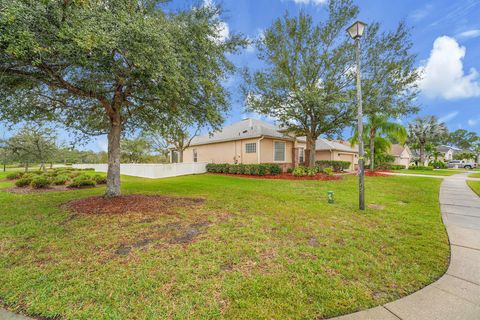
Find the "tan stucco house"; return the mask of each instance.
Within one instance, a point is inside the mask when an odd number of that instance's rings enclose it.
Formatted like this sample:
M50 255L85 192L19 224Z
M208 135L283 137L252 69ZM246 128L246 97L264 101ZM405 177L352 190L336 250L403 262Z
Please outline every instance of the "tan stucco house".
M393 156L394 160L393 164L398 165L403 165L407 167L413 162L414 155L410 149L407 145L396 144L392 144L389 151L389 154Z
M306 144L304 137L296 138L285 133L277 126L255 119L248 118L224 127L220 130L208 135L195 137L183 154L184 162L197 162L243 164L276 163L285 169L300 164L304 162ZM344 143L322 139L318 139L316 145L316 160L341 160L350 161L352 170L358 163L358 150Z

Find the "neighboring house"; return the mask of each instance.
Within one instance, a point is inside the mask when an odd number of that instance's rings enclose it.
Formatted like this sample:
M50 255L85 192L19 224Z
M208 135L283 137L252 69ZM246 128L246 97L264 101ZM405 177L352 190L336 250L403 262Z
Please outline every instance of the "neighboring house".
M456 148L444 145L441 145L436 148L437 153L438 152L442 154L438 157L438 160L446 162L453 160L453 155L457 152L461 152L461 149Z
M407 145L396 144L392 144L389 151L389 154L394 157L394 161L393 164L398 165L403 165L407 167L409 166L411 162L413 162L414 155L410 149Z
M199 162L241 164L277 163L284 169L298 165L305 161L305 148L306 144L304 138L296 138L285 133L277 126L255 119L245 119L224 127L210 135L199 136L192 139L190 146L184 152L184 162ZM358 162L358 151L343 143L319 138L316 145L317 149L317 160L343 160L352 162L352 170ZM172 149L171 155L175 153Z

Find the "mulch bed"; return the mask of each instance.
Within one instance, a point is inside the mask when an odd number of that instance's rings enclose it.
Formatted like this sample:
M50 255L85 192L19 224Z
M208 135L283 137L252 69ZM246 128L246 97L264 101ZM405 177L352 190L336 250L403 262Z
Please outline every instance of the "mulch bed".
M82 189L87 189L96 188L92 186L86 186L75 188L69 188L65 185L53 185L48 187L36 189L28 187L16 187L16 186L1 190L1 191L19 194L27 194L38 193L51 192L68 191L72 191Z
M64 204L65 207L77 213L84 214L123 214L131 212L150 213L172 214L175 213L174 208L183 207L191 208L203 204L206 200L198 198L191 198L171 197L155 195L148 195L134 194L110 198L106 198L99 196L95 196L71 201Z
M266 175L262 176L252 175L237 174L217 173L209 173L211 174L218 175L231 176L247 178L262 179L266 179L289 180L319 180L324 181L341 180L343 176L339 175L334 175L318 174L315 176L309 176L297 177L289 173L284 173L277 175Z
M389 171L372 171L366 170L365 172L365 176L374 177L390 177L392 176L385 173Z

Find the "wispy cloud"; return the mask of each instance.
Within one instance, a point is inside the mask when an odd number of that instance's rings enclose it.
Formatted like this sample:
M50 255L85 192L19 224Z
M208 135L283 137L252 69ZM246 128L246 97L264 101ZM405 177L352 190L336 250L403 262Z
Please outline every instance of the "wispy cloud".
M468 30L460 33L459 35L458 33L458 37L463 38L475 38L480 36L480 29L471 29L473 30Z
M423 19L428 16L433 9L434 8L433 5L429 4L428 4L423 7L414 11L410 14L410 18L414 20L415 21L419 21Z
M469 126L474 126L478 123L478 119L468 119L468 120L467 122Z
M446 123L454 119L459 113L458 111L454 111L454 112L449 113L446 115L439 118L439 122L444 122Z
M297 4L307 4L320 5L325 4L329 1L327 0L288 0L295 2Z

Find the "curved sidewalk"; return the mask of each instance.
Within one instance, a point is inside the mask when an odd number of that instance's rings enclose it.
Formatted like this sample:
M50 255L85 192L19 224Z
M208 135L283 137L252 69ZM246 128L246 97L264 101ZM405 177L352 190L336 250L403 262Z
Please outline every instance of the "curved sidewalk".
M439 280L424 288L408 296L387 304L367 310L335 318L337 320L445 320L480 320L480 199L469 187L466 183L468 173L445 177L441 186L439 198L441 207L442 218L449 236L451 251L451 258L450 265L446 273Z

